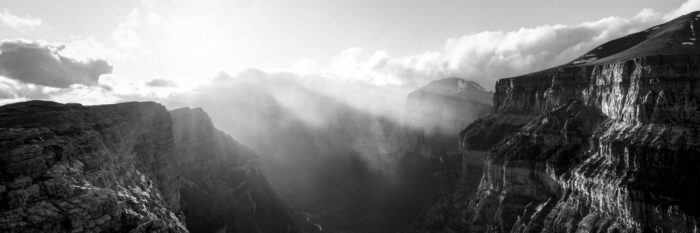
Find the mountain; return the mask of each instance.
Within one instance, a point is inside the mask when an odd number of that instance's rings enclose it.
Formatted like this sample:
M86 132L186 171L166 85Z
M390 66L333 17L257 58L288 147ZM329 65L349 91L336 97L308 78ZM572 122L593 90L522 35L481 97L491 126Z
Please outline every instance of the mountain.
M697 198L700 142L700 50L695 42L698 12L693 12L661 25L606 43L573 61L558 67L517 77L502 79L496 83L493 113L471 124L460 133L462 154L462 181L455 191L437 201L414 223L411 232L695 232L700 224L700 203Z
M173 135L183 183L180 193L181 199L181 208L186 218L186 224L188 229L193 232L258 232L262 233L293 232L300 232L296 222L296 214L283 203L270 188L266 178L262 175L258 157L251 150L235 141L228 135L216 129L208 115L200 108L193 109L187 108L181 108L170 112L173 123Z
M87 106L40 101L31 101L0 106L0 232L134 232L196 232L300 232L293 215L271 192L264 177L260 175L256 155L213 127L207 115L200 110L182 109L170 113L161 105L151 102L136 102L97 106Z
M250 70L250 74L233 77L222 76L216 87L217 96L210 97L203 94L198 104L208 111L217 126L257 153L260 157L262 170L276 194L292 208L318 223L324 232L341 232L382 233L403 230L457 177L460 160L457 144L457 132L446 134L441 132L427 133L422 129L406 123L399 114L387 115L365 108L371 103L364 103L359 106L352 101L394 97L390 94L371 95L381 89L352 88L352 84L337 83L327 80L316 80L311 84L307 81ZM459 92L454 98L463 98L466 93L479 91L477 84L465 82L461 86L455 81L449 90L425 88L431 93L425 95L439 95L438 90L448 95ZM339 95L343 89L370 91ZM397 98L395 103L403 103L405 99ZM395 109L401 109L408 106L399 104ZM462 100L454 99L451 103ZM453 105L461 107L458 102Z
M492 105L493 93L487 91L477 83L471 81L453 77L434 81L410 93L407 98L406 105L406 117L408 122L432 133L434 132L452 135L456 135L459 131L473 121L482 117L489 113Z
M437 168L432 167L436 159L421 157L415 144L420 132L384 116L373 115L363 110L355 108L343 101L318 92L293 80L258 75L254 79L238 78L222 85L231 101L220 107L232 111L216 111L219 115L214 116L227 132L234 132L235 137L243 142L260 155L264 174L270 181L271 186L284 202L305 215L312 221L317 221L323 232L393 232L406 227L436 196L440 181L431 175ZM214 101L206 109L217 108Z

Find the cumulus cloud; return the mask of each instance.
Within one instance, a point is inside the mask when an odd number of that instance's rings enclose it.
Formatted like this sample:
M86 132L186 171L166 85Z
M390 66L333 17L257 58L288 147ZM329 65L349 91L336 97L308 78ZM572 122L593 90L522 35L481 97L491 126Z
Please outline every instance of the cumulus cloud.
M3 12L0 12L0 23L4 24L4 25L17 30L31 29L42 25L44 23L41 19L29 17L30 16L22 17L12 14L6 7Z
M303 58L291 69L289 75L300 77L309 88L316 88L321 93L342 99L352 105L376 112L399 111L402 102L408 92L435 79L456 76L474 80L491 90L497 79L528 73L562 64L570 61L596 46L613 39L648 28L700 8L700 0L689 0L670 12L658 12L651 9L644 9L632 17L609 17L573 25L546 25L509 31L486 31L449 39L444 44L442 49L403 57L392 56L388 51L369 51L359 48L350 48L341 52L328 66L321 66L313 59ZM70 43L64 48L60 46L34 45L32 49L38 54L53 58L43 62L41 70L49 70L49 67L59 65L72 68L61 68L62 72L53 72L55 77L47 78L60 81L47 81L40 78L20 77L9 73L21 74L20 68L8 69L5 65L0 67L1 75L35 84L64 87L71 84L95 84L99 75L91 75L86 70L75 77L62 74L76 71L75 67L84 68L88 66L99 66L96 61L88 64L89 58L116 60L125 57L119 51L131 46L138 46L138 35L130 42L129 36L118 36L120 28L132 32L148 22L159 22L157 15L151 16L153 5L150 1L144 1L143 6L131 12L125 21L116 28L113 39L118 42L120 50L110 49L90 38L85 38L74 43ZM194 85L185 85L178 88L155 88L159 86L171 86L165 79L139 83L138 87L125 84L108 84L117 92L130 94L121 97L143 99L149 96L148 92L162 92L159 97ZM13 53L3 53L0 57L5 61ZM358 92L367 93L356 98Z
M146 83L146 86L151 87L176 87L178 86L174 81L166 79L154 79Z
M669 20L691 12L700 10L700 0L689 0L685 2L684 2L680 7L668 13L664 16L664 19Z
M603 43L662 23L672 18L700 8L700 0L691 0L669 13L663 14L650 9L644 9L634 16L629 18L617 17L610 17L574 25L545 25L529 28L522 28L512 31L486 31L447 40L441 51L430 51L412 56L402 57L394 57L385 51L366 51L359 48L352 48L342 51L332 63L327 76L337 76L342 79L357 80L380 85L406 85L414 88L436 79L454 76L475 80L490 89L498 79L529 73L569 62L593 48Z
M39 41L35 42L18 40L0 42L0 75L27 83L51 87L66 88L74 84L81 84L89 86L97 84L101 74L111 73L112 67L104 60L80 60L63 55L61 51L65 49L65 45L54 45Z

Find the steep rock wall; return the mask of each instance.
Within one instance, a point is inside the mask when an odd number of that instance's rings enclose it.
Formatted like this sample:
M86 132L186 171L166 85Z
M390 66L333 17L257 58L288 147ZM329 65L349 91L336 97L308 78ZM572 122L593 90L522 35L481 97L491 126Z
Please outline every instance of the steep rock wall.
M255 154L215 128L203 110L181 109L170 113L161 105L152 102L89 106L36 101L0 106L0 232L189 232L301 232L296 214L279 201L260 172ZM303 226L315 230L312 222Z
M278 199L260 170L258 157L251 151L214 127L208 115L201 109L183 108L171 111L175 142L184 182L182 190L182 209L185 215L188 229L194 232L249 232L272 233L284 232L292 233L301 231L296 222L296 214Z
M179 211L179 177L174 156L172 134L168 112L160 105L153 103L129 103L90 107L73 104L66 105L49 102L33 101L0 107L0 182L0 232L186 232L184 225L176 215Z
M469 135L485 135L476 127L470 126L461 134L466 155L470 154L470 147L485 147L491 149L485 158L484 173L476 193L469 198L462 217L465 224L460 228L476 232L693 232L698 230L699 207L695 189L700 183L697 173L700 151L700 124L698 108L700 67L700 55L666 55L636 58L622 61L582 66L566 66L522 77L499 80L496 89L496 111L480 124L492 124L525 115L535 116L516 131L506 127L500 130L513 132L502 134L500 141L492 146L483 142L483 137L469 137Z

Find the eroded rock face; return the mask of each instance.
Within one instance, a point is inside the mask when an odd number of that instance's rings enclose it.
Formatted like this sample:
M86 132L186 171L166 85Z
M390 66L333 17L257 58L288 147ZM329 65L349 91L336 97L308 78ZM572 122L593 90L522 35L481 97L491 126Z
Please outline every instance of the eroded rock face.
M660 26L605 44L571 63L552 69L519 77L500 80L496 85L495 112L468 127L462 132L463 174L469 176L467 168L480 158L484 161L480 183L476 189L467 182L463 183L458 191L442 199L431 211L450 214L428 214L413 230L423 232L697 232L700 224L700 202L696 198L700 181L698 175L700 148L700 88L700 54L695 44L688 42L697 40L691 28L697 25L698 12L695 12Z
M193 232L249 232L272 233L285 232L292 233L301 231L295 221L295 213L281 202L271 189L267 181L260 171L258 158L252 151L235 141L229 136L214 128L208 115L201 109L183 108L171 111L173 122L174 136L184 182L182 189L182 209L186 217L188 229Z
M75 104L64 105L51 102L32 101L0 107L0 210L0 232L187 232L179 217L180 185L174 154L170 117L163 106L153 103L129 103L87 107Z
M37 101L0 106L0 232L189 232L300 232L295 214L279 201L260 172L257 158L250 150L234 141L231 137L215 129L207 115L202 110L182 109L170 113L161 105L152 102L89 106Z

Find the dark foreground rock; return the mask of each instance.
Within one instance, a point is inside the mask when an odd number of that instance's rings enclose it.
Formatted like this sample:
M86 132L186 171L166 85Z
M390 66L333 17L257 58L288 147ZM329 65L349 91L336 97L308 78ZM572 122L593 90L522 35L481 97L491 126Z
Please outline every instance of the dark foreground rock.
M180 183L172 137L171 120L165 108L155 103L134 103L89 107L73 104L64 105L51 102L32 101L0 107L0 228L1 232L187 232L178 215L180 199L179 195Z
M207 116L200 110L177 110L171 114L162 106L153 102L90 106L37 101L0 106L0 232L188 232L188 228L193 232L299 232L292 213L273 194L260 174L255 155L226 135L213 128Z
M499 80L496 86L494 113L469 126L461 133L463 158L463 181L458 190L440 200L414 224L413 232L696 232L700 226L700 202L697 198L700 181L700 87L700 48L695 44L698 13L694 12L659 26L605 44L569 64L524 76ZM479 164L483 167L478 186L468 181L469 168Z

